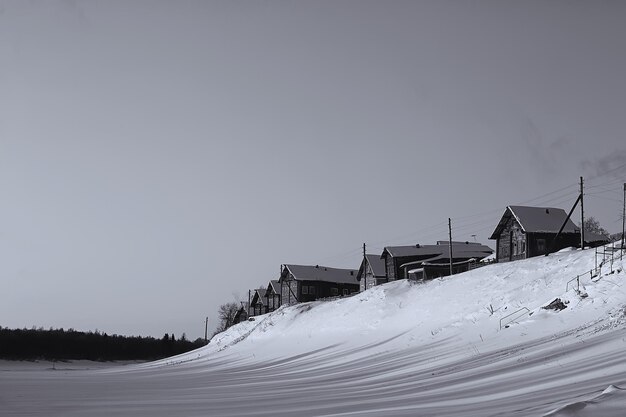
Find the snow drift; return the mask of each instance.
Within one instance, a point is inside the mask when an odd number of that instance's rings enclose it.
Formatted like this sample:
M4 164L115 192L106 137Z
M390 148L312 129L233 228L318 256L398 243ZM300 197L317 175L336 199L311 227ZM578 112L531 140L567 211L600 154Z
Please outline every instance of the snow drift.
M290 306L233 327L214 337L206 347L183 355L147 364L73 376L69 383L89 380L91 389L105 394L97 400L84 402L76 410L82 415L113 415L131 410L133 415L292 416L542 416L623 416L626 409L626 278L621 261L606 262L597 269L595 250L568 250L545 257L488 266L473 271L424 283L392 282L348 298L330 302L319 301ZM558 298L560 308L546 308Z

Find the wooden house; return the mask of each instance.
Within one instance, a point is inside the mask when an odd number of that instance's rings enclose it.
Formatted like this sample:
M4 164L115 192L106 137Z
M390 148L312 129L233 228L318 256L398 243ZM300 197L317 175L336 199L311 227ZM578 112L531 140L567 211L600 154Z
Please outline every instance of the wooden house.
M250 316L256 316L268 313L267 298L265 297L266 293L266 288L260 288L255 290L250 303Z
M242 302L240 307L234 315L233 324L236 324L248 320L249 316L248 309L249 311L249 306L247 302Z
M269 283L265 293L266 302L268 313L274 311L280 307L281 303L281 291L280 284L279 280L271 280Z
M584 235L585 247L596 247L600 246L605 245L611 242L610 236L608 236L598 233L587 231L585 231Z
M496 240L496 262L503 262L523 259L546 254L551 250L555 251L572 246L576 247L580 246L580 230L571 220L567 218L567 214L563 209L546 207L508 206L490 238ZM559 230L564 223L566 224L556 242L555 239Z
M493 253L491 248L476 242L452 242L452 257L450 254L449 241L440 241L433 245L391 246L384 248L381 258L384 262L386 276L389 281L411 278L418 279L428 279L440 276L449 275L450 256L453 263L463 264L473 260L479 261ZM424 263L432 271L440 271L433 275L424 274ZM441 268L437 268L437 265L444 265L448 264L447 273ZM458 271L454 269L455 273L464 270L459 266Z
M312 301L317 299L343 295L348 295L359 291L359 284L356 279L357 271L349 269L343 269L333 268L317 265L313 266L295 265L283 265L281 275L279 280L281 288L281 303L286 305L302 302Z
M387 282L387 277L385 271L385 261L378 255L366 254L363 259L358 271L356 278L360 285L360 291L364 291L374 286Z

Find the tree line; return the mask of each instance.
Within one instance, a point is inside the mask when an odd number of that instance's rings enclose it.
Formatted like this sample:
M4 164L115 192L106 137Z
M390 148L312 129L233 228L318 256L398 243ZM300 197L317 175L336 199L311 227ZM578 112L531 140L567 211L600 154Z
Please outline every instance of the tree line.
M83 332L72 329L52 329L46 330L42 328L22 329L10 329L0 327L0 358L15 360L76 360L80 359L98 361L133 360L155 360L187 352L205 345L205 341L199 338L192 342L186 339L185 333L178 339L173 334L166 334L160 339L150 337L111 335L97 331L93 332Z

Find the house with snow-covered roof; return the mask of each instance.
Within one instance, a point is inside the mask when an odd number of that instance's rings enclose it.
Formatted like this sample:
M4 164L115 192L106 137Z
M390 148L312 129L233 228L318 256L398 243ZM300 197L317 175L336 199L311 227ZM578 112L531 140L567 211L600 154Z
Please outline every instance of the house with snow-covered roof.
M241 306L240 307L234 315L233 324L236 324L245 321L247 321L249 316L249 303L247 302L241 302Z
M452 254L450 254L450 245L448 241L439 241L434 245L386 246L380 258L384 261L386 277L389 281L412 278L419 279L429 279L449 275L450 270L449 266L451 257L453 264L453 272L458 273L468 270L470 260L479 261L493 253L492 249L478 242L452 242Z
M265 295L267 308L268 312L274 311L280 307L281 303L281 291L280 284L279 280L271 280L268 285L266 289Z
M345 296L359 291L359 284L356 278L357 271L350 269L342 269L316 265L315 266L286 264L282 266L281 276L279 280L281 287L281 303L286 305L302 302L313 301L317 299L338 296Z
M356 278L360 285L360 291L364 291L374 286L387 282L387 278L385 270L385 264L380 255L370 254L365 254L358 271Z
M496 262L503 262L523 259L546 254L550 251L556 251L568 247L580 247L580 228L576 226L563 209L547 207L513 206L508 205L490 239L496 240ZM563 227L561 234L557 237L559 230Z
M250 304L250 316L256 316L268 313L267 305L266 290L265 288L259 288L255 289Z

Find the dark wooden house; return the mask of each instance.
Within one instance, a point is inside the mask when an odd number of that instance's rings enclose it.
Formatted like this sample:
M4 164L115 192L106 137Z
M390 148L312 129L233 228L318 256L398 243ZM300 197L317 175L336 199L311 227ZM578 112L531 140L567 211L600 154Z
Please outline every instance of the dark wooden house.
M349 269L344 269L332 268L318 265L314 266L294 265L283 265L281 275L279 280L281 287L281 303L286 305L302 302L312 301L320 298L324 298L342 295L348 295L359 291L359 284L356 279L357 271Z
M585 231L584 238L586 248L587 247L596 247L600 246L605 245L611 242L610 237L605 235L589 231Z
M242 302L240 307L234 315L233 324L236 324L248 320L249 316L248 312L249 308L247 301L246 303Z
M550 251L556 251L570 246L580 247L580 229L567 217L567 213L562 209L545 207L508 206L490 238L496 240L496 261L501 262L523 259L546 254ZM559 230L565 222L565 226L561 234L555 242L555 239Z
M280 307L281 303L281 291L280 284L279 280L271 280L269 283L265 293L266 301L268 312L274 311Z
M265 297L266 293L266 288L258 288L260 289L255 289L250 303L250 316L256 316L268 313L267 298Z
M390 246L384 248L381 258L384 262L386 276L389 281L411 278L418 279L428 279L449 274L450 253L448 241L440 241L435 245ZM452 242L452 262L462 264L467 263L471 260L479 261L493 253L491 248L476 242ZM442 271L430 275L424 275L424 263L432 270ZM448 265L447 273L441 268L437 268L437 264ZM463 271L460 265L458 271L454 269L454 273Z
M360 284L360 291L364 291L377 285L387 282L387 277L385 271L385 261L378 255L366 254L363 259L356 277Z

